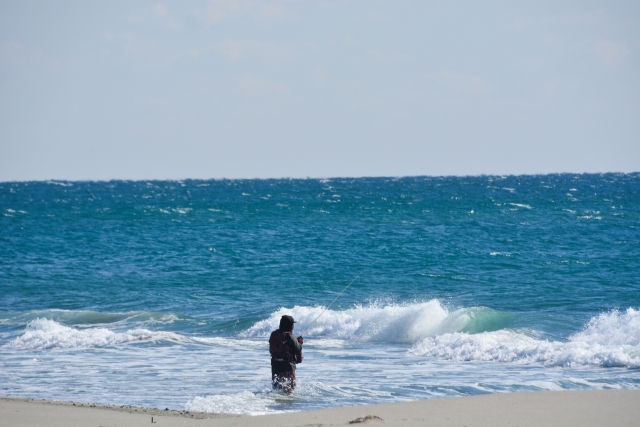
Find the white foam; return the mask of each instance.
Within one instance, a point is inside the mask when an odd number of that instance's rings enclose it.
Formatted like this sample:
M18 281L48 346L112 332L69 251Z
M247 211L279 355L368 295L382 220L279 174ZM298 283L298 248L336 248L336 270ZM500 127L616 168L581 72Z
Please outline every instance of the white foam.
M153 317L149 319L144 321L145 324L171 324L175 322L176 321L181 321L180 317L172 313L168 313L170 314L164 314L159 317L160 318L155 318Z
M450 312L437 300L408 304L397 304L358 306L341 311L327 310L304 335L329 339L386 342L414 343L423 338L449 332L462 331L478 322L480 317L489 317L498 312L482 308L461 309ZM292 315L298 323L293 333L302 333L323 311L325 307L296 306L290 309L282 308L275 312L268 318L255 324L241 335L247 337L265 337L278 327L280 316L287 314Z
M582 331L571 336L571 341L578 341L593 345L605 345L609 346L626 345L640 347L640 311L630 308L623 312L616 310L608 313L604 313L591 319Z
M274 406L275 401L264 395L256 394L248 391L244 391L239 393L228 395L212 395L204 397L198 396L184 404L187 411L200 412L238 414L253 415L262 415L268 413L281 412L283 411L275 411L269 407Z
M344 347L346 342L343 340L333 339L329 339L315 338L306 345L309 347L320 348L324 349L335 348L340 348Z
M171 210L173 211L182 214L187 214L194 209L190 208L175 208Z
M418 356L435 357L440 359L454 361L485 361L572 367L589 366L640 368L640 311L630 308L624 312L614 311L595 317L589 321L584 330L569 337L566 342L558 341L542 340L517 331L505 330L475 334L461 333L450 333L426 338L414 346L408 353Z
M184 320L186 316L183 316L171 313L145 312L141 311L133 312L99 312L87 310L76 310L50 309L48 310L35 310L21 313L19 312L15 313L6 319L0 319L0 325L5 322L17 325L22 325L38 318L53 320L62 324L83 327L93 326L120 325L133 322L142 325L161 324L165 325Z
M243 349L251 348L258 349L262 349L266 350L268 347L268 343L263 340L258 341L233 338L215 337L192 337L191 340L195 342L212 345L224 347L229 347Z
M26 349L78 348L89 347L110 346L129 342L166 340L173 341L188 341L184 336L169 332L155 332L145 329L135 329L120 333L115 332L105 328L97 328L77 329L66 326L52 320L38 318L28 323L24 333L7 344L9 346Z
M50 180L51 181L46 181L47 184L50 184L57 185L65 187L69 187L73 186L73 184L69 182L56 181Z
M509 253L496 252L492 252L491 251L490 256L494 256L503 255L501 256L511 257L511 254Z

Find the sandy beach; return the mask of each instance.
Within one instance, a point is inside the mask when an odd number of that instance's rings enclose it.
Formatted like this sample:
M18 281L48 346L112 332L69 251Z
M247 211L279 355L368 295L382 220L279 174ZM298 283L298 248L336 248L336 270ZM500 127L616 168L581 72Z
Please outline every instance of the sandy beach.
M401 403L340 408L259 416L242 416L227 414L193 413L170 410L11 398L0 397L0 425L4 427L23 426L65 426L72 427L95 426L141 426L153 423L159 426L239 426L243 427L264 426L342 426L366 424L371 425L436 426L565 426L640 426L640 390L608 390L604 391L563 391L496 394L467 397L436 399Z

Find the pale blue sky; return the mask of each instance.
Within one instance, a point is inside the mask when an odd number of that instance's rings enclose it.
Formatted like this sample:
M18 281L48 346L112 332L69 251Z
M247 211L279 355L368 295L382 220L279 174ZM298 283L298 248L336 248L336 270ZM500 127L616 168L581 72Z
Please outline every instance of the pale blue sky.
M0 180L85 179L156 179L511 174L570 172L640 171L640 2L583 1L489 2L401 1L55 1L0 0Z

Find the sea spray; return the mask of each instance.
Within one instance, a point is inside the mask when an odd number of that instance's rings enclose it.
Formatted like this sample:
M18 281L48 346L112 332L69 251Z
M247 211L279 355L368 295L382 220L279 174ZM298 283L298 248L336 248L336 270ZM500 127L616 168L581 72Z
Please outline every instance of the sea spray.
M438 300L401 304L387 304L375 303L367 305L359 305L343 310L328 310L308 332L311 337L377 342L398 343L413 343L422 338L449 332L462 331L478 332L485 330L493 330L505 325L513 316L482 307L463 308L451 311ZM266 337L274 328L279 318L285 314L291 314L298 323L296 327L302 329L320 313L324 310L324 306L315 307L295 306L289 309L282 308L273 313L265 320L258 322L240 335L250 337Z

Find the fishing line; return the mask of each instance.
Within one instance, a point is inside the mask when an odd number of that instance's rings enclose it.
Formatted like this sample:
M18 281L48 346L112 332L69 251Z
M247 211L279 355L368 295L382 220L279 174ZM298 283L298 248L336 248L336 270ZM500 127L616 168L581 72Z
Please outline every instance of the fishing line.
M334 304L337 300L351 285L353 283L359 278L362 273L360 273L339 293L336 297L316 318L299 336L303 336L318 319Z

